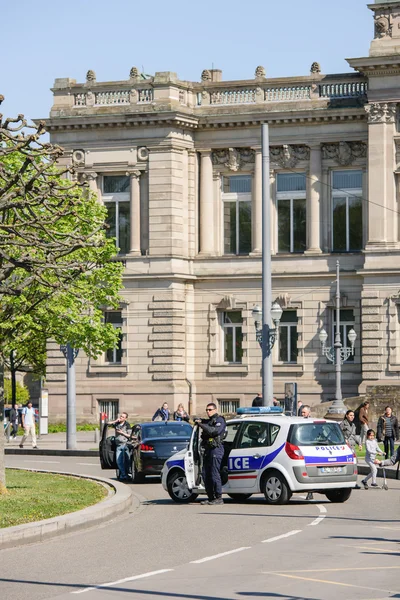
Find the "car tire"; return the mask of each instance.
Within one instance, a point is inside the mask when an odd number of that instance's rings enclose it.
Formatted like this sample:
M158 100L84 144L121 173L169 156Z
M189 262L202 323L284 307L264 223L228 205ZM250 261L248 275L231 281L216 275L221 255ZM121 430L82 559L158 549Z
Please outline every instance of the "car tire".
M264 474L262 481L261 491L263 491L265 498L268 504L282 505L287 503L290 499L292 494L284 476L277 471L270 471Z
M145 480L145 474L137 470L136 466L134 461L132 461L131 466L131 474L132 483L139 484L144 482Z
M167 484L168 492L172 500L173 500L177 503L186 504L191 502L195 500L198 496L198 494L194 493L188 488L185 474L182 472L175 472L168 477Z
M348 500L351 494L351 488L340 488L342 489L330 490L325 492L325 494L328 500L333 503L342 503Z
M253 495L251 494L247 493L238 493L230 494L231 493L227 494L230 498L236 501L240 502L244 501L248 499Z

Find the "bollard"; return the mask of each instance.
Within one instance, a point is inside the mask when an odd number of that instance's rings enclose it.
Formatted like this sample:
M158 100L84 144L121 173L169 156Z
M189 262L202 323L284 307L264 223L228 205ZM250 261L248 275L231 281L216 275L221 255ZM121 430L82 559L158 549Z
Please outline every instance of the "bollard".
M97 427L94 431L94 442L97 444L99 444L100 438L99 432L100 433L98 428Z

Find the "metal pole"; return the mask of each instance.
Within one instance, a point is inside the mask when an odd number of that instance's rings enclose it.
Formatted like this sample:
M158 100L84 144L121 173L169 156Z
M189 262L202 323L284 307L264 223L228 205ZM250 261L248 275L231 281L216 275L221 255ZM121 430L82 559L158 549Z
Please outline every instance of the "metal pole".
M262 327L262 400L263 406L273 406L273 379L272 358L270 348L271 314L272 294L271 257L271 238L270 233L271 217L270 194L270 164L269 141L269 128L268 124L263 124L261 133L262 143L262 309L263 318Z
M341 347L342 347L340 335L340 265L339 260L336 263L336 308L336 316L335 339L335 363L336 385L336 389L335 400L338 402L342 402L341 377Z
M342 399L341 378L342 354L342 343L340 337L340 264L337 260L336 267L336 313L335 336L335 341L334 345L335 353L335 364L336 386L335 399L331 406L327 412L326 417L331 419L342 420L345 414L347 409Z
M69 343L66 346L67 372L67 421L66 425L67 431L67 440L66 449L76 449L76 388L75 365L75 357L76 355L74 350Z

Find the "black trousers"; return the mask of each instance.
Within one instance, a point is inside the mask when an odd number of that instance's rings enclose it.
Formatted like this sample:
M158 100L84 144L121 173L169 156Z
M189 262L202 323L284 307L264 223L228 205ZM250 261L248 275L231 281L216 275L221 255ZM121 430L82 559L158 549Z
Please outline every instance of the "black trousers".
M385 458L387 459L391 457L394 453L394 437L384 437L384 444Z
M203 478L207 495L210 501L214 499L222 496L222 488L221 475L220 471L222 459L224 455L224 449L222 445L220 448L206 449L203 461Z

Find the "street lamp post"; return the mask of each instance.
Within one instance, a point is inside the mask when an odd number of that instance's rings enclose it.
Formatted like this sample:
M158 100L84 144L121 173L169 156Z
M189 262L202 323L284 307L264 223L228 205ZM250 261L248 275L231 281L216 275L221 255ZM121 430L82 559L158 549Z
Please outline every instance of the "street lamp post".
M272 283L271 260L271 237L270 233L271 215L270 186L270 164L269 131L268 124L263 124L261 130L262 178L262 305L264 310L257 306L252 310L256 331L256 338L262 349L262 406L273 406L273 372L271 351L276 339L277 330L282 313L281 307L276 303L272 306ZM271 327L271 319L275 325L275 329Z
M69 343L65 345L61 345L60 349L66 359L67 365L67 409L66 430L67 428L66 445L66 449L76 449L76 388L75 365L75 359L78 354L78 350L71 347Z
M329 409L326 416L329 418L335 418L342 419L347 409L342 399L341 378L341 369L342 365L350 356L354 355L354 348L357 335L353 328L348 332L348 337L351 347L343 346L341 341L340 330L340 264L338 260L336 263L336 310L335 337L334 346L330 347L326 346L328 335L324 328L319 334L322 350L322 354L331 362L335 364L336 384L335 400Z

